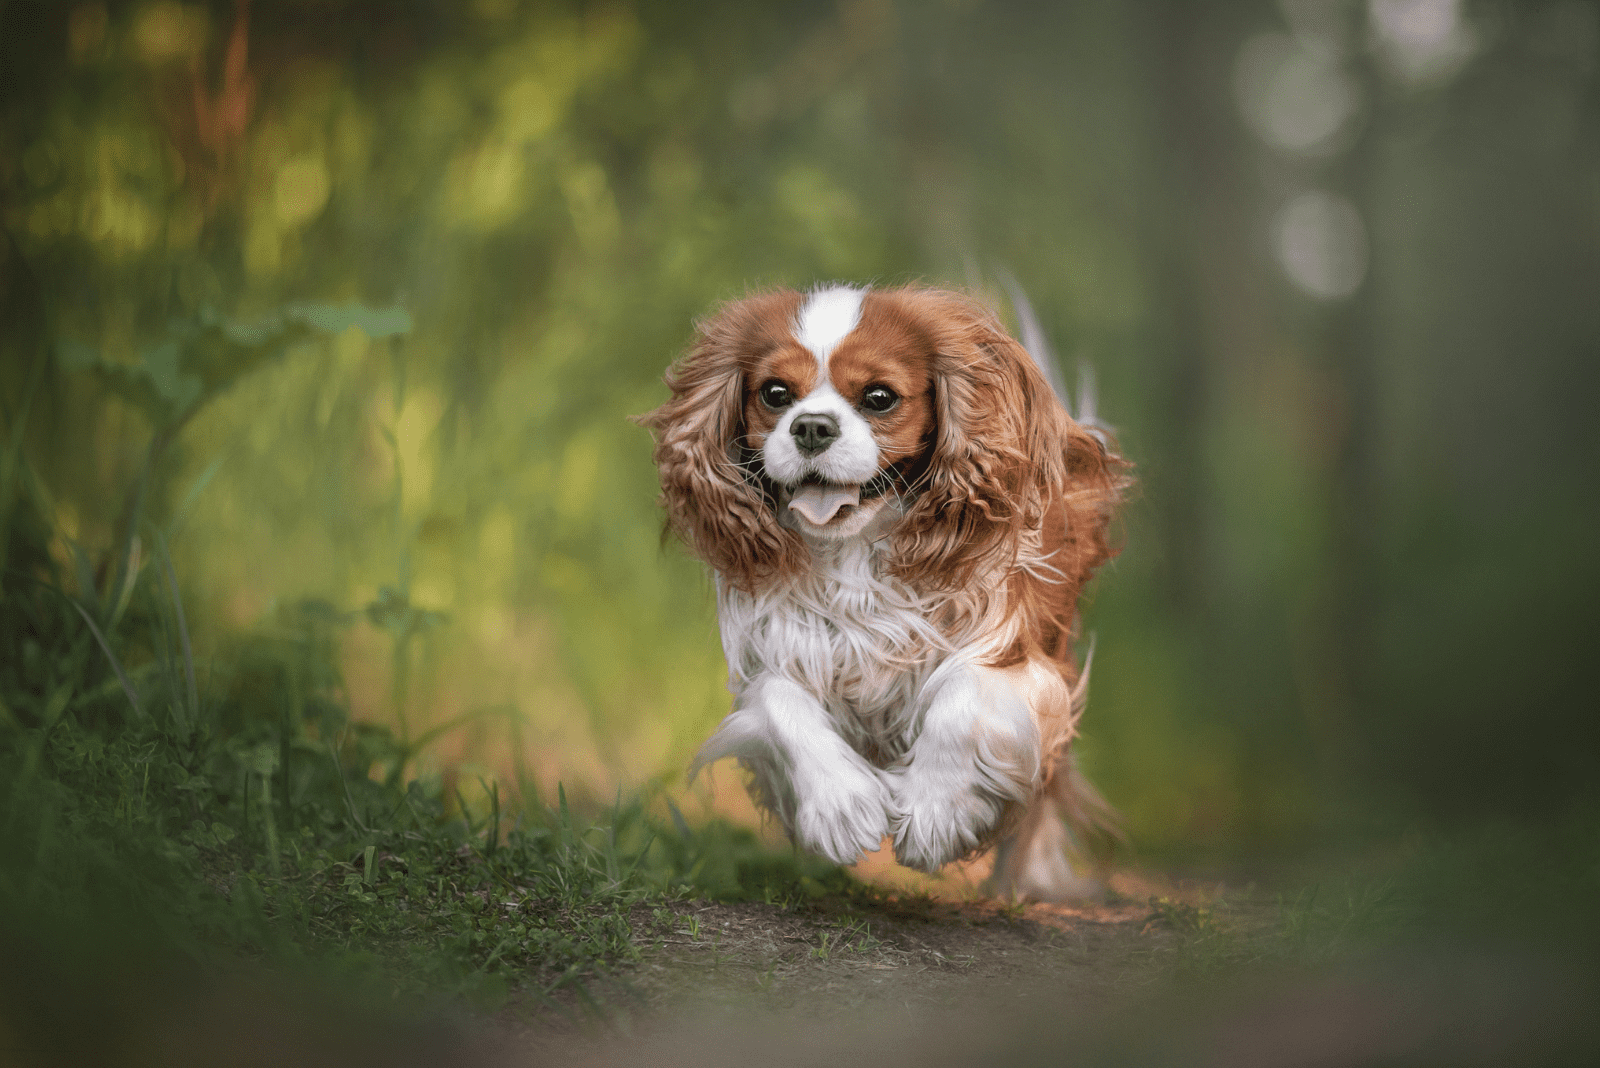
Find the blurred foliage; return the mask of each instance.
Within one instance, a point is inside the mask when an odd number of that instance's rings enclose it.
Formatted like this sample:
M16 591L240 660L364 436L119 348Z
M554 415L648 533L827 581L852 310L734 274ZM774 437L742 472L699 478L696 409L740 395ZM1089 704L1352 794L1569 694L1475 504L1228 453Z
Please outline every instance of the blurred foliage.
M602 810L575 810L558 784L548 806L525 781L515 810L498 782L479 781L467 791L456 770L417 778L406 771L440 728L407 740L384 725L353 722L341 691L338 645L351 620L314 601L280 607L271 623L212 657L197 661L166 546L128 570L128 594L116 602L78 598L66 588L67 570L47 560L38 516L26 501L14 515L8 570L14 581L0 610L0 953L13 965L0 980L6 1033L25 1047L84 1057L102 1032L116 1036L129 993L115 990L117 976L140 975L160 990L188 988L213 972L233 974L241 957L316 976L356 981L343 997L463 997L494 1007L513 992L542 999L571 984L587 999L585 984L638 956L635 905L656 904L655 928L677 922L662 906L687 894L803 906L822 894L862 895L839 869L818 860L774 853L749 830L714 821L693 832L669 801L670 822L655 820L637 797ZM62 1035L58 1002L78 992L105 1011L84 1032Z
M448 776L593 798L675 777L727 704L709 589L700 567L660 541L648 441L624 419L660 401L659 375L709 305L753 285L921 278L981 283L1001 263L1022 278L1063 353L1092 362L1143 489L1126 516L1126 551L1098 587L1087 617L1101 641L1083 759L1147 847L1243 847L1291 841L1313 827L1383 814L1557 807L1596 781L1593 749L1575 744L1596 563L1588 549L1597 438L1583 402L1593 381L1600 267L1593 3L1468 4L1475 45L1446 68L1385 66L1363 4L1113 2L784 5L329 0L73 2L0 3L0 387L5 425L0 532L34 528L1 587L9 605L48 567L104 626L127 605L165 537L186 590L200 664L229 664L228 736L264 741L243 724L349 710L348 738L386 739L381 789ZM1342 21L1335 54L1357 100L1334 147L1290 157L1258 145L1233 102L1240 45L1265 30L1306 40L1312 9ZM1289 287L1269 259L1276 205L1310 181L1334 185L1366 217L1371 269L1352 300L1322 304ZM91 666L99 652L58 600L29 622L6 698L29 731L115 705L121 683ZM113 638L151 645L129 671L140 693L162 672L145 621L124 620ZM294 731L278 734L278 775L330 776L337 762L297 754ZM28 660L27 641L71 656Z

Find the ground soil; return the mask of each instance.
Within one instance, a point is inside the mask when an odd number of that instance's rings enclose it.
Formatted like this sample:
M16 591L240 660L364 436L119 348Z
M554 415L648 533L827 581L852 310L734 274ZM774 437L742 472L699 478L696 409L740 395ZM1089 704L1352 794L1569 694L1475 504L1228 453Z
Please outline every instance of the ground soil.
M702 1065L723 1060L703 1047L750 1038L769 1061L772 1035L835 1033L902 1027L919 1034L955 1016L981 1020L985 1006L1003 1005L1006 1011L1027 1010L1029 999L1092 1017L1132 1004L1169 976L1181 938L1156 901L1201 900L1216 893L1216 888L1181 887L1122 874L1102 902L1009 906L977 897L969 884L918 887L871 901L822 899L795 906L685 901L664 909L640 908L632 918L641 938L641 959L613 978L559 998L557 1006L521 999L502 1013L504 1052L516 1063L632 1064L641 1050L651 1050L650 1063L678 1063L670 1049Z

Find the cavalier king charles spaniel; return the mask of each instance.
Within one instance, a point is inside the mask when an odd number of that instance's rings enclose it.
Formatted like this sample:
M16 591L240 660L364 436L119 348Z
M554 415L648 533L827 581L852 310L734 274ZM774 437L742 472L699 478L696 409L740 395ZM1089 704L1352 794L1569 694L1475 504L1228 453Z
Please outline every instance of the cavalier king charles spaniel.
M734 708L699 752L690 776L715 759L734 755L751 775L751 797L779 819L796 845L846 865L891 839L898 862L928 872L999 843L991 891L1004 896L1049 899L1087 895L1097 884L1074 873L1066 854L1071 832L1109 827L1110 813L1068 755L1087 689L1074 657L1078 594L1111 553L1106 532L1127 468L1102 428L1072 418L1035 360L986 307L958 292L916 287L881 289L833 285L803 293L784 289L731 301L699 325L696 342L665 376L672 398L639 421L652 430L669 526L715 571L721 633Z

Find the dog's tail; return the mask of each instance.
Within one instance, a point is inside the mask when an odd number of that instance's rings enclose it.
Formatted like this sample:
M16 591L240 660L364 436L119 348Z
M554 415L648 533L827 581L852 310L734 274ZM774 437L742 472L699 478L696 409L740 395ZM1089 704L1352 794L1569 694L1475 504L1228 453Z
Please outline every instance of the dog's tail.
M1102 898L1107 890L1103 878L1104 844L1120 836L1115 813L1077 768L1076 759L1070 756L1057 768L1054 777L1030 804L1013 831L998 846L987 892L1001 898L1052 901Z
M1078 364L1077 396L1075 400L1065 382L1058 359L1023 288L1009 271L1001 266L996 273L1014 308L1022 336L1021 341L1074 421L1087 429L1106 445L1111 439L1114 430L1099 419L1095 370L1091 362L1080 360Z
M1118 814L1083 775L1069 746L1077 720L1085 708L1093 655L1092 643L1081 675L1071 691L1073 729L1048 770L1045 785L998 847L987 891L1002 898L1053 901L1102 897L1106 888L1101 875L1117 842L1125 841Z

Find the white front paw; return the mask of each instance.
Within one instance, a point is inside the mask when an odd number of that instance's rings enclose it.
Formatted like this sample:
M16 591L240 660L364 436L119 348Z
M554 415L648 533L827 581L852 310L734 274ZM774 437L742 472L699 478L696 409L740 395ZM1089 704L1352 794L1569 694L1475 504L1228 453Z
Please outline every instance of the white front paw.
M869 771L845 766L836 768L828 777L815 780L808 789L797 790L793 837L799 846L841 865L852 865L865 853L879 849L888 825L887 798L880 780Z
M904 866L931 873L950 862L967 855L984 843L1001 819L1005 801L982 789L981 777L969 773L919 771L915 764L888 772L892 792L890 826L897 860Z

